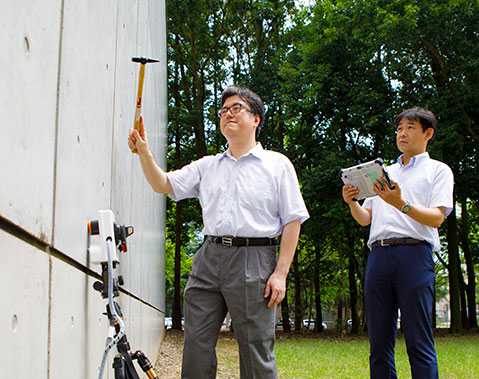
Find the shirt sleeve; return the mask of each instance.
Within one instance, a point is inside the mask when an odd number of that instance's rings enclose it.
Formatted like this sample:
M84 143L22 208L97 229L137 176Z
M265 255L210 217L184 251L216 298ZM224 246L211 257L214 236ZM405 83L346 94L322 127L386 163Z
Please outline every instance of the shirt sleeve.
M178 170L172 171L167 173L173 192L170 196L174 201L178 201L187 198L199 197L199 188L201 180L201 169L205 159L203 158L189 164Z
M446 217L450 214L453 208L453 199L454 177L451 169L445 164L441 164L438 168L435 176L432 189L430 206L431 208L440 207L446 207Z
M370 198L366 198L363 202L362 207L366 209L372 210L373 206L373 201L372 197L368 197Z
M279 187L278 208L282 227L283 226L294 220L299 219L301 224L310 217L300 191L299 183L297 177L294 167L287 157L284 156L284 166L280 180Z

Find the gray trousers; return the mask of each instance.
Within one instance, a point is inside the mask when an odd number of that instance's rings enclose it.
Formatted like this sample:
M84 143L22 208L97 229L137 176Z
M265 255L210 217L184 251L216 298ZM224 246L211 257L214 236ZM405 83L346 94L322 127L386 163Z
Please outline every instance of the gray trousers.
M215 379L217 363L215 349L220 329L227 312L231 315L239 348L240 362L240 374L242 379L278 379L276 361L273 349L275 338L275 309L266 307L269 300L264 298L266 283L276 266L277 256L275 246L247 247L228 247L207 240L194 256L191 273L184 294L184 310L185 324L182 379Z

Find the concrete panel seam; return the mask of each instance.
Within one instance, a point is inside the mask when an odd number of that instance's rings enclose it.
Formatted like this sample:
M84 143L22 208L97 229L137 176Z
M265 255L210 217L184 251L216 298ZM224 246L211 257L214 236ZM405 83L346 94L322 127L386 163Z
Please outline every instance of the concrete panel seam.
M48 243L33 235L24 229L17 225L16 225L9 220L0 215L0 228L11 235L48 254L51 260L52 258L56 258L84 273L101 281L101 275L72 258L65 253L48 244ZM120 287L120 292L163 314L166 314L165 310L160 309L154 305L129 291Z
M47 331L48 329L47 338L47 379L50 379L51 369L51 342L52 336L51 332L52 328L52 272L53 268L52 261L52 257L50 251L50 246L46 246L46 252L49 256L49 262L48 295L48 316L47 318L48 322Z
M113 84L112 119L112 146L114 146L115 140L115 124L116 102L116 96L117 74L118 48L118 30L120 15L120 6L117 2L117 20L115 29L116 33L115 48L114 73ZM111 152L110 177L110 183L113 183L114 179L113 177L114 173L114 150L112 147ZM113 185L110 185L110 208L114 207L113 206Z
M52 215L52 236L51 240L53 246L55 243L55 225L56 203L56 195L57 189L56 185L57 181L57 171L58 167L57 163L58 153L58 145L59 123L60 94L61 80L61 76L63 44L64 16L64 0L61 0L59 40L58 61L57 81L57 85L55 121L55 133L54 152L53 175L53 192Z

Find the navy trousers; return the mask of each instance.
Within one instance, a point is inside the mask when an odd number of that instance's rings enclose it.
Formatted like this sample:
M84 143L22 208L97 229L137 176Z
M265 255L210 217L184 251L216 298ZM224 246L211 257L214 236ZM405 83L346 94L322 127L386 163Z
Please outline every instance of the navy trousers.
M403 245L380 247L374 248L369 255L366 271L365 286L365 302L367 323L370 343L370 371L371 379L390 379L397 378L394 356L394 350L397 328L398 308L401 314L401 326L404 332L408 355L413 379L438 379L437 361L432 332L431 317L435 275L435 269L430 245L424 244L416 245Z

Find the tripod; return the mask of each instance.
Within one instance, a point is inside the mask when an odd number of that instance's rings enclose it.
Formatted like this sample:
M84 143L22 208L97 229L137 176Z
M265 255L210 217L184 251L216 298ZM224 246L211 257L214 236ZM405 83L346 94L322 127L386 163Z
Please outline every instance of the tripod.
M124 328L123 317L120 306L113 299L119 295L119 286L125 284L121 275L114 279L113 270L119 262L116 248L123 252L127 252L126 243L126 238L133 233L133 227L115 224L112 210L99 211L100 218L96 221L90 221L88 224L90 235L100 235L100 245L94 245L90 246L90 252L93 263L100 263L102 267L102 281L97 281L93 284L93 288L102 294L102 298L108 298L108 303L106 306L106 312L111 326L115 331L113 338L107 345L105 349L100 370L99 379L101 379L109 350L116 344L118 352L114 359L113 364L115 379L140 379L133 363L135 359L150 379L158 379L151 363L143 352L139 350L134 353L131 352L131 348L126 336ZM111 245L113 245L113 254L112 252Z

